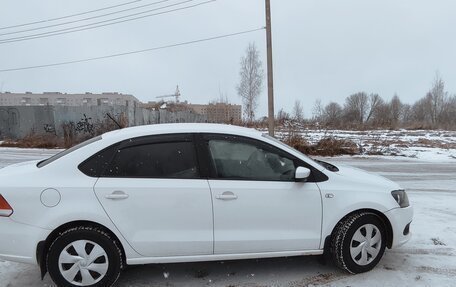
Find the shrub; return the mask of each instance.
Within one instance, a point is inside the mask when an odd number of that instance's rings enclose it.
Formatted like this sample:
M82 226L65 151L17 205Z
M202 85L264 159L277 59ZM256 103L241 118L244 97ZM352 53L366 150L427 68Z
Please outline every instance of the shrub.
M323 138L317 143L312 145L307 142L300 134L294 134L284 139L284 142L288 145L296 149L305 154L310 155L325 156L348 155L352 155L360 153L358 147L353 141L336 139L332 137Z
M314 147L312 155L328 156L345 155L353 155L358 153L358 147L353 141L347 140L336 139L331 137L321 139Z

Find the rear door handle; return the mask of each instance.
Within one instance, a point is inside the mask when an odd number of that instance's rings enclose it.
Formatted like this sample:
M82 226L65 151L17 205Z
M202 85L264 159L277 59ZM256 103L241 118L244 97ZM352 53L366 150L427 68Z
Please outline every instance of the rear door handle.
M216 199L223 200L236 200L238 198L233 192L227 191L219 195L216 195Z
M106 195L105 196L106 199L117 200L126 199L130 196L122 191L114 191L112 194Z

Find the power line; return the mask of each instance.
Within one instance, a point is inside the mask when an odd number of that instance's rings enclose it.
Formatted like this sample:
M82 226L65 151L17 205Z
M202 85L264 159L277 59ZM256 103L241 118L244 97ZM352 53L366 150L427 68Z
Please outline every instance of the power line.
M182 46L194 44L204 42L241 35L255 32L266 29L263 26L262 28L252 29L234 33L221 35L212 37L195 40L191 41L183 42L161 46L140 50L126 52L96 57L84 59L68 61L55 63L32 66L21 67L17 68L4 69L0 70L0 72L7 72L25 70L58 66L73 64L105 59L124 56L135 54L150 52L160 50Z
M90 20L100 18L125 12L135 10L142 8L159 4L170 1L172 0L163 0L159 1L130 8L104 14L93 16L75 20L44 26L33 28L15 31L0 34L0 36L10 35L14 34L18 34L26 32L35 31L49 28L71 24ZM132 15L136 15L138 14L134 14ZM193 1L195 0L190 0Z
M43 23L55 21L69 18L88 14L101 11L115 8L143 1L141 0L134 0L136 1L132 1L102 8L97 9L79 13L53 18L31 22L20 24L10 26L0 27L0 30L2 30L20 27L29 26L31 25Z
M42 38L71 33L93 29L112 25L121 23L128 22L140 19L174 12L188 9L207 4L217 1L218 0L208 0L208 1L169 10L162 12L145 15L123 20L115 21L116 20L124 18L131 17L132 15L123 16L108 20L68 28L30 35L18 37L4 39L0 39L0 44L18 42L35 39ZM196 0L187 0L178 3L158 8L153 9L145 12L135 13L136 15L168 8L172 6L180 5L189 2ZM105 23L107 24L96 25L101 23Z
M212 0L197 4L170 10L159 13L155 13L129 19L125 19L131 17L176 6L178 6L196 0L186 0L177 3L132 14L110 19L92 23L62 29L40 33L27 35L23 36L3 39L0 39L0 44L5 43L18 42L31 39L43 38L58 35L76 32L81 31L112 25L119 23L127 22L139 19L173 12L181 10L187 9L206 4L217 0ZM115 21L122 19L126 20L119 21ZM108 24L101 24L106 23Z

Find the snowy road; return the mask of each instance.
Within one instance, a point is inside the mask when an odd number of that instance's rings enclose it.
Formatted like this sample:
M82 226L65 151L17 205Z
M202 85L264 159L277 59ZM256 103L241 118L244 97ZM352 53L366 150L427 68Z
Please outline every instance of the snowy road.
M220 262L155 265L130 267L123 274L117 286L224 286L238 287L275 286L451 286L456 286L456 161L441 163L399 159L371 158L367 159L342 157L329 160L337 164L348 164L380 174L398 182L409 191L410 200L415 207L415 217L412 227L413 239L403 247L393 250L388 250L377 268L368 273L359 275L349 275L340 271L332 265L324 264L319 256L307 257ZM48 276L43 281L39 281L39 267L13 263L0 262L0 287L28 286L33 287L53 285ZM0 148L0 167L26 160L46 157L55 151L8 149Z

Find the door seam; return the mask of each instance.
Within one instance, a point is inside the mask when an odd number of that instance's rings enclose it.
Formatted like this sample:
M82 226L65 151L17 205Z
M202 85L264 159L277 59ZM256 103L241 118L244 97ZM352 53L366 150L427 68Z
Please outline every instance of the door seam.
M206 180L209 188L211 201L212 221L212 239L213 237L212 246L212 254L215 255L215 222L214 205L213 194L212 189L210 183L210 182L208 179Z

